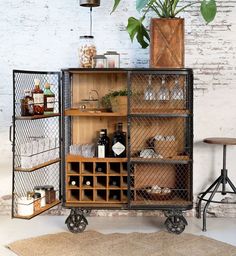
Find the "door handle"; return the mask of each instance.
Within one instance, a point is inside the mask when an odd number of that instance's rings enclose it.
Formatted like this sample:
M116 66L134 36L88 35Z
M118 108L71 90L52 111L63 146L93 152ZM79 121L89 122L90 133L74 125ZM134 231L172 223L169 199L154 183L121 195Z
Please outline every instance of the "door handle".
M9 141L12 142L13 142L12 137L12 126L13 128L12 124L9 128Z

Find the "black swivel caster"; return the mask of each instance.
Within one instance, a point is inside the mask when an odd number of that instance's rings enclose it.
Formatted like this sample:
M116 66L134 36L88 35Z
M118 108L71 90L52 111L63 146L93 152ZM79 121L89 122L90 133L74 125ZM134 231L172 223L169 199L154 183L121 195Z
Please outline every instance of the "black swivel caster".
M83 232L88 224L88 222L84 215L86 214L86 215L90 213L92 211L90 210L85 210L87 209L80 210L82 209L78 209L74 208L76 209L71 209L70 215L67 218L65 222L66 223L68 228L70 232L75 233L79 233Z
M165 225L168 231L168 232L176 234L180 234L185 230L185 226L188 225L186 220L183 216L181 211L173 212L172 211L165 213L165 214L167 218L165 222Z

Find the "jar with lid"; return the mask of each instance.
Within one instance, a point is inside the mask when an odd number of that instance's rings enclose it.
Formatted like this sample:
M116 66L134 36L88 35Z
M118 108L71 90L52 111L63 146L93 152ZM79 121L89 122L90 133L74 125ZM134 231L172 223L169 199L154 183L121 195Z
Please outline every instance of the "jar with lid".
M21 115L24 116L30 116L34 115L34 100L33 98L30 90L24 90L24 98L21 99Z
M34 192L36 193L40 193L41 197L40 204L41 207L45 207L46 205L46 201L45 190L44 186L35 186L34 188Z
M83 68L92 68L93 57L96 55L96 47L94 41L94 37L92 36L80 36L80 40L79 55L79 59L80 67Z
M41 194L39 193L35 193L33 194L34 204L34 211L39 211L41 208Z
M107 66L107 58L103 55L97 55L93 57L93 68L106 68Z
M56 191L55 191L53 186L51 185L46 185L44 186L45 192L46 204L50 204L54 202L56 199Z
M119 68L120 66L120 54L115 51L107 51L104 55L107 59L107 68Z

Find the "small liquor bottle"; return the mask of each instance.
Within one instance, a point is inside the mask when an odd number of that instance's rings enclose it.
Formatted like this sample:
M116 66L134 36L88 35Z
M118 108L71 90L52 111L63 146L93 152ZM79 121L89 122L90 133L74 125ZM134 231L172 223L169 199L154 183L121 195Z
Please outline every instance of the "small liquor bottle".
M34 82L35 82L35 86L32 92L32 94L34 101L34 114L37 115L43 115L44 113L44 95L43 91L40 87L40 81L39 79L35 79Z
M54 111L55 95L51 90L50 88L50 84L48 83L45 84L44 97L44 114L52 114Z
M31 94L31 91L29 90L25 90L24 93L24 97L25 98L21 99L21 115L24 116L30 116L34 115L34 100Z
M114 133L112 141L112 153L114 157L126 157L126 136L122 129L123 124L118 122L116 132Z

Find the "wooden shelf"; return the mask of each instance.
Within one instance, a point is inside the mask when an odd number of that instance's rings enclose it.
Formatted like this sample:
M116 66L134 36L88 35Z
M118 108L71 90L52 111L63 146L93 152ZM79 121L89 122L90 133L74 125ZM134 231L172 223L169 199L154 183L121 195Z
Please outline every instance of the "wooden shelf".
M144 108L140 109L136 108L135 110L135 108L131 110L131 115L134 114L134 115L143 114L143 115L146 114L164 115L183 115L185 116L190 114L190 112L189 110L181 109L163 109L165 108L159 109L152 109Z
M93 111L88 111L83 112L78 109L68 109L66 110L65 111L65 116L71 116L88 117L124 117L128 115L124 113L113 112L109 112Z
M58 157L57 159L49 161L39 165L27 169L27 168L16 167L15 170L15 171L24 172L30 172L46 167L55 163L61 162L60 161L60 160Z
M97 157L91 158L86 158L78 155L74 155L68 154L66 157L66 161L69 162L104 162L102 163L107 162L116 162L118 163L122 162L126 162L129 160L126 158L95 158Z
M43 207L39 210L34 212L34 214L27 216L16 215L14 216L15 218L26 219L30 219L44 212L57 205L60 204L60 200L55 200L53 203L49 204L48 204L44 207Z
M60 116L60 113L55 113L53 114L38 115L30 116L16 116L16 118L14 119L19 120L32 120L43 119L47 118L56 117Z
M161 159L157 158L145 158L133 157L132 156L131 161L135 162L152 163L161 163L178 164L178 163L187 164L190 160L191 159L187 156L174 156L176 157L169 158L165 158Z

